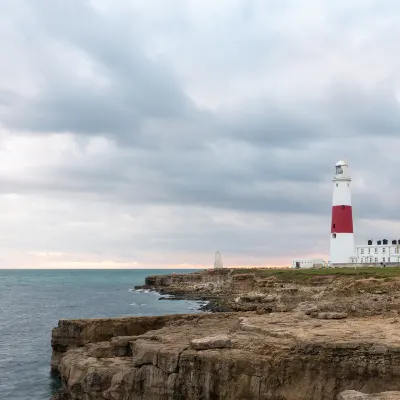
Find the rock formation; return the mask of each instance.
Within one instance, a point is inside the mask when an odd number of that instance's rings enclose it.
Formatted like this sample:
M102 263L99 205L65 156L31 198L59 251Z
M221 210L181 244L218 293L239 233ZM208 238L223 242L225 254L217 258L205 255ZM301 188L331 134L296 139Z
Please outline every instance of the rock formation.
M345 274L317 275L310 273L309 277L304 272L286 271L279 273L269 270L245 271L241 273L231 269L222 269L186 274L152 276L147 278L145 288L153 289L163 294L170 294L179 299L187 299L208 300L212 303L204 310L217 311L256 311L260 313L295 311L299 309L314 309L312 316L317 317L317 313L339 313L335 315L365 316L379 315L389 312L395 315L400 309L400 277L371 277L360 275Z
M400 306L400 278L352 276L348 274L325 276L247 271L239 272L225 269L196 273L147 277L145 287L182 298L212 299L212 310L235 310L230 312L150 317L135 317L83 320L60 320L52 335L52 369L60 373L64 387L52 398L56 400L211 400L215 399L234 400L390 400L397 398L400 387L400 323L397 317Z
M339 394L346 390L361 390L366 393L400 390L400 344L398 340L399 323L393 323L393 318L374 317L366 318L329 319L320 322L302 313L273 313L261 315L254 313L220 313L158 317L152 320L141 317L71 321L60 321L60 326L53 331L54 368L58 368L65 386L54 399L128 400L133 399L153 400L158 399L184 400L210 399L231 399L334 400L341 394L343 400L353 399L349 393ZM61 353L59 343L68 351ZM130 326L124 331L121 326ZM155 324L152 330L151 321Z

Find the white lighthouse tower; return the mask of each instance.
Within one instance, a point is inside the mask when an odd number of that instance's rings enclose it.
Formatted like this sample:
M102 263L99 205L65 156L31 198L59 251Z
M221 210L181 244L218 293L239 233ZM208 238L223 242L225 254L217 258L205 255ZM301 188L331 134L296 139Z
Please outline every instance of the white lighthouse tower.
M351 195L350 185L351 181L348 169L348 164L343 161L336 162L335 173L333 180L333 194L332 215L331 228L330 251L330 260L331 264L335 264L350 263L350 258L355 255L355 250L353 226Z

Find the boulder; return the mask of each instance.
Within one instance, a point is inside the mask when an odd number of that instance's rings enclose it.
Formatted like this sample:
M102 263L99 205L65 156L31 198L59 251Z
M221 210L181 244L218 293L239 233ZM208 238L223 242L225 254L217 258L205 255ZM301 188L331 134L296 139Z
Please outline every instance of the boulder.
M231 348L232 345L231 340L227 335L217 335L211 336L191 340L190 345L192 349L199 350L216 349L227 348Z

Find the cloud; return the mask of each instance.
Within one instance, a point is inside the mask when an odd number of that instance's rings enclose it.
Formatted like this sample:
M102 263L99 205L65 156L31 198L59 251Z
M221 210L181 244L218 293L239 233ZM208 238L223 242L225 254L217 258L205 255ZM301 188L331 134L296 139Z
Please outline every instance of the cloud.
M300 5L293 1L204 1L142 2L119 0L52 2L34 0L28 3L8 0L0 19L0 34L8 39L0 69L0 200L2 266L39 262L35 254L61 254L57 263L107 261L107 266L135 262L137 266L192 264L212 265L213 253L218 247L230 264L288 263L291 257L328 254L332 169L338 158L348 160L353 174L353 198L358 240L386 232L394 235L398 224L397 207L399 180L396 168L400 120L398 96L400 75L395 36L399 29L394 11L400 5L378 1L329 4L321 0L308 0Z

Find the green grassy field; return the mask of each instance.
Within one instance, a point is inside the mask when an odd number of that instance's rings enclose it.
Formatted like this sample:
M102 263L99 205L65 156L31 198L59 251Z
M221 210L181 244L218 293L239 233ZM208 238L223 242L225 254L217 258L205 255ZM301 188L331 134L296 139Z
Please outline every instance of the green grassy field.
M260 269L256 268L252 269L236 269L232 270L232 274L236 274L255 273L255 275L260 277L265 278L274 276L283 281L288 281L292 280L299 281L307 280L313 277L322 276L335 276L367 278L371 277L378 278L391 278L399 276L400 278L400 268L396 267L375 268L369 267L364 268L329 268L307 269Z

